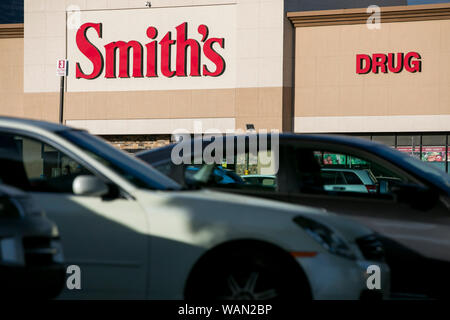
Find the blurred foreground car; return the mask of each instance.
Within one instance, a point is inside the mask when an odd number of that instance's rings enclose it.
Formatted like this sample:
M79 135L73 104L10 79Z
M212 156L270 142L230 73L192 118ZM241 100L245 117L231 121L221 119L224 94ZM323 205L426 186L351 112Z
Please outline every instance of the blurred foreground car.
M221 137L205 140L191 140L139 153L137 156L183 185L195 187L201 186L228 192L279 200L286 202L325 208L334 212L354 218L377 232L386 249L386 259L391 268L392 285L391 289L401 297L406 295L420 298L449 296L450 276L446 270L450 270L450 176L426 163L379 143L351 137L326 135L305 135L283 134L268 137L254 134L239 136ZM261 184L219 184L206 173L220 166L226 166L227 170L233 170L246 181L247 172L252 175L272 174L277 177L271 187ZM234 155L234 159L218 159L217 164L203 164L200 175L195 179L186 180L185 175L196 159L201 159L207 146L209 151L220 145L220 155ZM172 160L178 153L189 162L175 166ZM251 140L260 145L249 147ZM264 138L262 146L260 138ZM193 151L199 150L200 154Z
M6 118L0 118L0 179L29 191L44 208L49 216L59 226L66 262L81 268L81 290L64 290L61 298L142 298L165 299L197 298L212 299L291 299L304 298L327 299L356 299L371 296L387 296L389 292L389 269L383 261L383 249L370 230L356 223L318 209L204 190L194 191L182 190L180 185L138 159L116 149L102 140L82 131L44 122ZM381 290L367 291L367 267L374 264L381 268Z
M0 297L9 298L36 298L41 299L52 298L58 295L62 289L65 282L65 268L62 262L62 252L57 227L48 220L33 200L26 194L12 187L0 184Z

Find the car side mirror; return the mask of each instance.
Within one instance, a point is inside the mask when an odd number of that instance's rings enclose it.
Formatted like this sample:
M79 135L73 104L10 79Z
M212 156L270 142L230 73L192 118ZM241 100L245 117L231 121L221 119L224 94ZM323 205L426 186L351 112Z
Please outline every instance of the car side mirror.
M72 185L72 188L75 195L94 196L103 196L109 193L109 189L106 183L99 178L95 176L89 175L80 175L75 178Z
M396 195L398 201L401 202L409 203L413 208L421 210L428 210L434 207L439 200L439 196L438 192L434 190L427 187L422 186L413 184L397 184L392 187L391 191Z

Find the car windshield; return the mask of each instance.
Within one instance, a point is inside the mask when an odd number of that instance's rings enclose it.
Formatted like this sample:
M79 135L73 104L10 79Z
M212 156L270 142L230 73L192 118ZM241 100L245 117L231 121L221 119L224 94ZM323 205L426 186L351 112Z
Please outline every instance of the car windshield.
M401 167L409 167L409 171L419 174L423 178L432 181L439 186L447 191L448 194L450 194L450 175L446 173L446 172L435 167L414 157L386 146L377 144L377 148L375 149L378 154L386 156L392 161Z
M434 180L439 181L448 191L450 188L450 175L446 174L446 172L439 169L433 166L428 163L421 161L413 157L409 156L408 156L404 158L407 162L419 171L423 172L425 175L432 176Z
M92 135L85 131L75 130L66 130L58 133L59 135L73 143L93 157L117 173L137 187L146 189L159 190L178 190L182 189L181 185L172 180L141 160L131 156L122 151L118 150L101 139Z

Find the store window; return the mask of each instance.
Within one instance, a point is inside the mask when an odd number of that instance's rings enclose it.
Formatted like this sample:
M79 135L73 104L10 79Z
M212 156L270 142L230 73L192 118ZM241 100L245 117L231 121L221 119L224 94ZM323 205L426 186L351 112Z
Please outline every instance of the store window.
M422 145L421 160L426 162L446 172L446 135L424 135L422 138Z
M372 141L376 141L382 143L391 147L395 147L395 135L376 135L372 136Z
M355 137L368 140L371 140L372 136L371 138L371 135L356 135Z
M447 132L444 134L431 133L415 134L391 134L387 133L367 134L355 134L354 137L363 138L382 143L391 147L395 147L399 151L404 152L444 171L450 174L450 136ZM331 164L341 163L341 161L347 161L341 155L339 159L337 158L329 157L331 160Z
M397 150L407 153L416 158L420 159L420 146L421 142L420 135L398 135L397 138Z

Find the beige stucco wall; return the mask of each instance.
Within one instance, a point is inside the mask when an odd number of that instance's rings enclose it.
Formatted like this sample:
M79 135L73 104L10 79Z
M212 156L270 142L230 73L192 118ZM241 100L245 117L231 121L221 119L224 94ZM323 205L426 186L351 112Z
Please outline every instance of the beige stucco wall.
M295 132L361 132L396 131L450 131L450 20L436 20L431 21L381 23L381 29L369 30L365 24L308 27L296 27L295 100ZM422 72L410 73L404 70L400 73L356 74L356 54L391 53L417 51L422 56Z
M126 119L132 120L141 119L160 119L162 124L167 125L166 130L174 130L173 126L167 124L166 120L189 119L220 119L215 128L222 130L240 128L245 128L245 124L252 123L259 128L273 128L282 129L282 110L281 106L283 95L283 88L268 87L264 88L244 88L200 90L148 91L106 92L66 93L65 117L73 126L77 121L88 120L87 125L89 121L101 119L105 120ZM164 128L155 129L156 122L140 122L144 126L151 123L154 128L147 128L148 133L161 133ZM129 129L131 134L144 134L144 129L134 126ZM98 126L99 122L90 122ZM203 129L209 128L204 124ZM233 122L226 122L231 118Z
M23 38L12 38L10 39L0 39L0 97L1 95L0 112L1 115L24 115L23 105Z
M59 96L57 93L25 94L23 87L24 80L23 76L24 72L24 62L23 58L24 52L24 38L5 38L0 40L0 115L5 116L23 117L37 119L44 119L52 121L58 121L58 110Z

